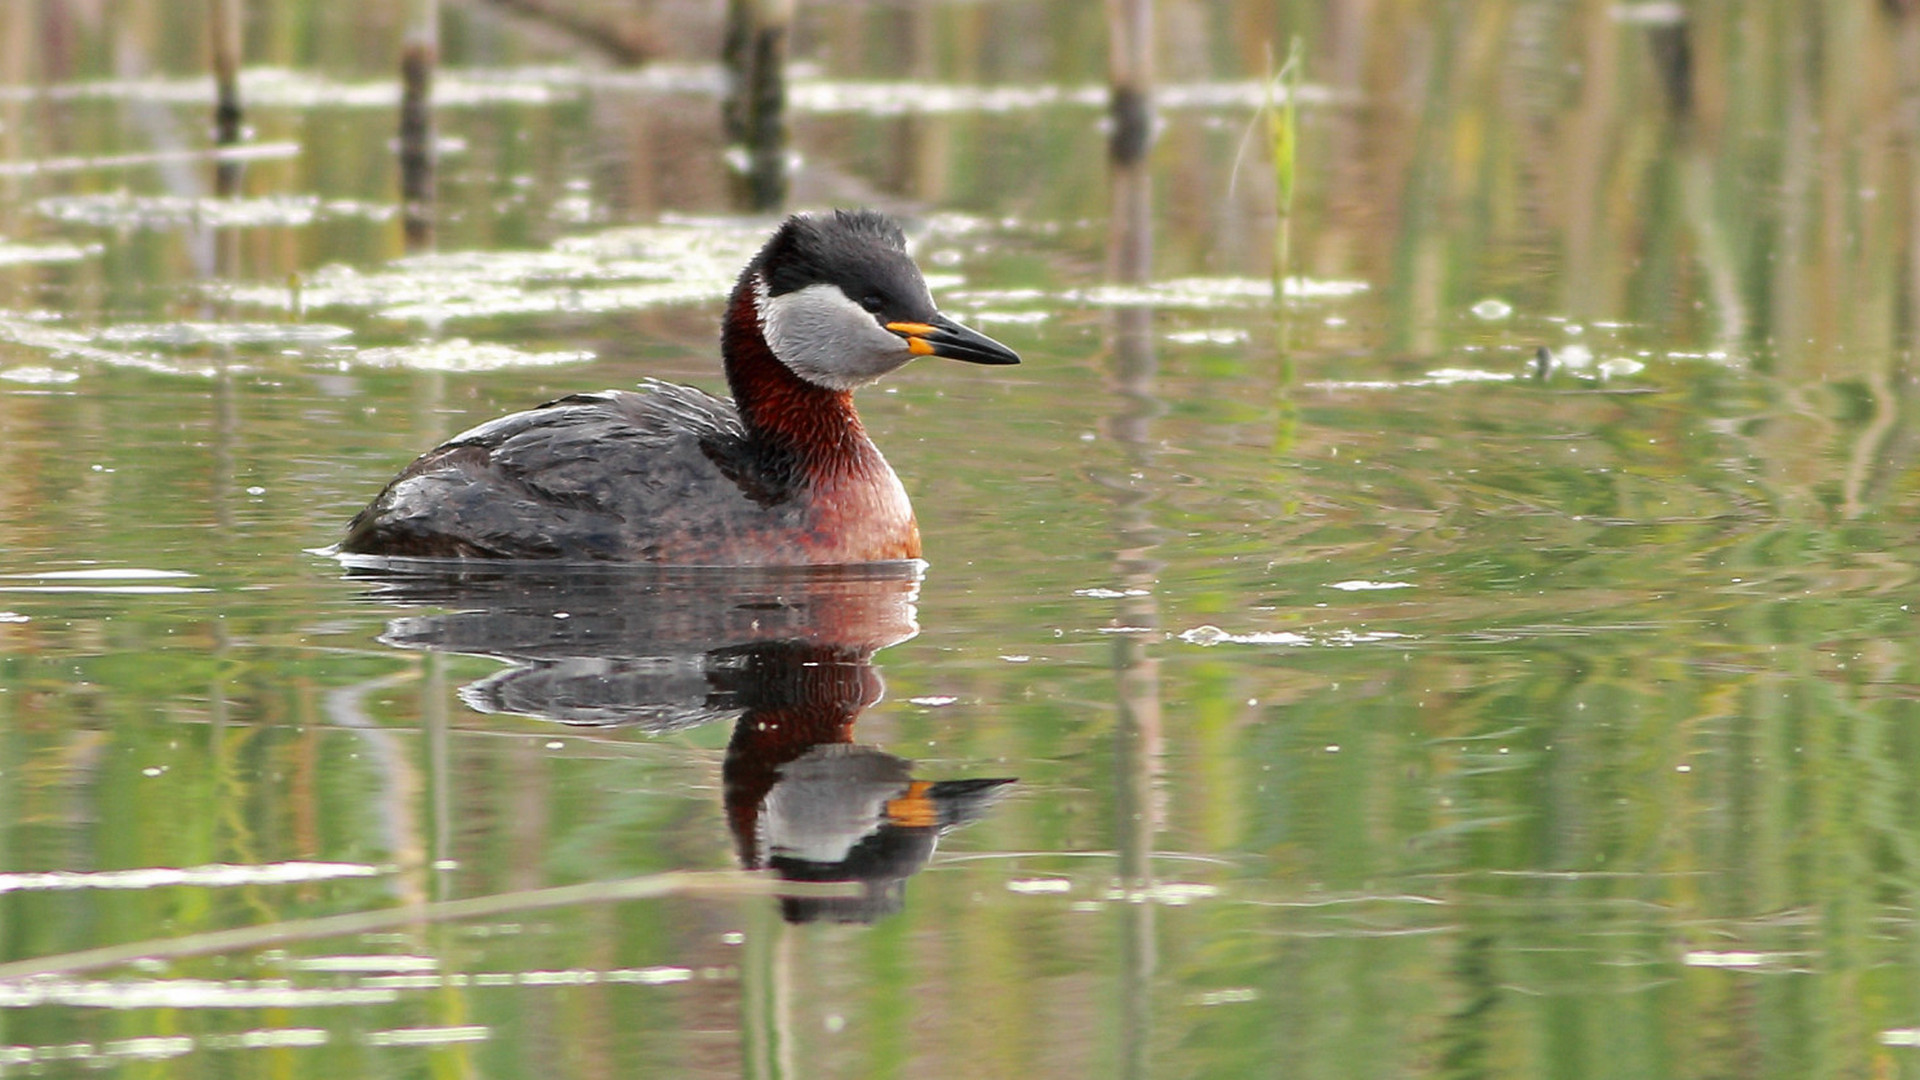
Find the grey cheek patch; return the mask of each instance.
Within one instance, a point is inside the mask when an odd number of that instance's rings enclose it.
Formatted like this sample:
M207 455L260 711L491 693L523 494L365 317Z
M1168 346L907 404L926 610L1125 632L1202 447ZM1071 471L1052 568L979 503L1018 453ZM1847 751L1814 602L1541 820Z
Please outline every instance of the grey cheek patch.
M837 286L822 284L761 300L762 330L774 354L793 371L814 384L837 390L852 390L890 372L913 358L904 340L882 328L869 313L846 297Z

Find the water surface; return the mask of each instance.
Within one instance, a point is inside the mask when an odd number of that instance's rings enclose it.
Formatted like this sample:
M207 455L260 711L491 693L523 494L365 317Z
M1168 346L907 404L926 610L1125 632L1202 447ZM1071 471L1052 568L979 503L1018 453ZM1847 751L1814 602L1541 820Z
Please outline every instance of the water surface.
M408 250L391 159L397 27L381 5L253 4L240 188L216 193L200 32L157 5L17 4L1 22L0 110L0 961L655 874L774 867L793 877L868 877L848 895L781 899L731 888L521 909L7 980L0 968L0 1070L209 1073L744 1076L1899 1075L1920 1074L1915 911L1915 473L1915 21L1877 4L1694 9L1684 35L1658 5L1514 3L1451 13L1254 1L1164 9L1161 133L1141 174L1107 172L1100 6L1027 2L807 8L795 39L796 200L895 208L945 305L1024 354L1013 370L921 363L862 395L862 412L918 507L929 565L826 580L633 574L377 576L314 554L410 455L475 422L564 393L667 377L715 389L719 299L772 222L730 207L708 25L659 16L660 63L626 68L543 25L447 4L440 194L432 245ZM1255 124L1266 46L1300 32L1309 58L1292 274L1274 297L1272 177Z

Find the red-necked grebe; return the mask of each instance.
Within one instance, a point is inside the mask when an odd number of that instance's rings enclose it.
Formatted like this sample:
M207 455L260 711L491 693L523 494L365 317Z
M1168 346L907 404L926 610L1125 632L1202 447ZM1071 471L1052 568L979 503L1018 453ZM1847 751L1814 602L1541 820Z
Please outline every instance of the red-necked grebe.
M894 221L865 210L789 217L745 268L730 296L722 326L721 349L731 402L691 388L655 382L640 390L576 394L472 428L417 458L351 521L340 551L368 555L606 560L684 565L782 565L837 564L917 558L922 548L911 505L896 475L866 434L853 405L852 391L923 355L987 364L1018 364L1015 352L939 313Z

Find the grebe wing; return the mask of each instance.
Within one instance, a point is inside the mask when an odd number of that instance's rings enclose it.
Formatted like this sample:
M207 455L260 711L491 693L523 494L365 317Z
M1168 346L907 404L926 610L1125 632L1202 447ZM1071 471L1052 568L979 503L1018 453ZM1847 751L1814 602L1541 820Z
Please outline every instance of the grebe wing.
M616 390L569 395L536 408L491 420L456 436L415 460L351 523L341 550L388 555L627 559L662 527L655 522L690 500L745 499L723 465L745 435L733 404L691 388L652 382L641 392Z

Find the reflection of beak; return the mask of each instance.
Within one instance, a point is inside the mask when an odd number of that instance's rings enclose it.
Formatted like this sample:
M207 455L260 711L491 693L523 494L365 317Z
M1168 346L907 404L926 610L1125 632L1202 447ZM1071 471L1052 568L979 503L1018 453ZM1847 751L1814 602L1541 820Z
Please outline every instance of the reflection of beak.
M982 364L1007 365L1020 363L1018 355L1001 343L937 313L929 323L899 322L886 324L886 329L905 338L910 351L916 355L930 355Z

